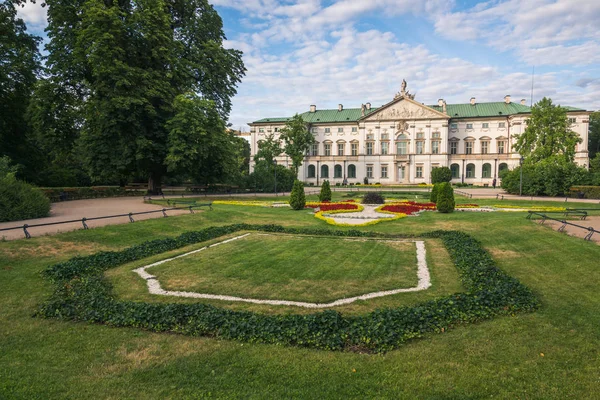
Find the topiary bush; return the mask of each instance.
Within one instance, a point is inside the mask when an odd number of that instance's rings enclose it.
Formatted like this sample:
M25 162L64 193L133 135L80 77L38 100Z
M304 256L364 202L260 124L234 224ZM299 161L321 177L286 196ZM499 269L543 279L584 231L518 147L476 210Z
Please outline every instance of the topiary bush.
M453 189L448 182L438 183L439 186L437 194L437 200L436 205L439 212L444 213L450 213L454 211L455 207L455 202Z
M430 202L435 203L437 203L437 196L439 189L439 183L435 183L430 193Z
M297 179L294 183L290 197L289 203L292 209L296 210L300 210L304 209L306 202L304 188L304 186L302 182Z
M364 195L364 196L362 200L362 204L384 204L385 200L383 196L379 193L375 192L369 192Z
M322 184L319 196L319 200L322 202L327 201L331 201L332 194L329 182L330 181L326 180Z
M50 201L40 190L25 182L16 179L13 174L10 174L0 179L0 222L4 222L45 217L49 215L50 209Z
M452 178L452 173L449 167L436 167L432 169L431 174L431 181L433 184L446 182L450 182Z

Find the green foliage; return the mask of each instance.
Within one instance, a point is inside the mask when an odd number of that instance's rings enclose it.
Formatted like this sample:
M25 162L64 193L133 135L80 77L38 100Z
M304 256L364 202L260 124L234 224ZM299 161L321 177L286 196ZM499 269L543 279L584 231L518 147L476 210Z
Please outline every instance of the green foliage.
M361 204L384 204L385 202L383 195L377 192L367 192L363 197L361 202L363 203Z
M0 222L12 221L44 217L48 216L50 211L50 200L38 189L22 181L16 179L13 174L10 173L4 177L0 178Z
M563 157L551 157L533 164L526 164L509 171L504 171L501 175L502 180L501 185L503 189L512 194L519 194L520 189L521 171L523 167L523 182L522 193L525 195L535 196L539 195L554 196L559 196L566 195L572 186L577 185L586 184L590 178L589 172L585 168L579 167L576 164L564 161Z
M119 251L103 252L84 257L79 257L48 267L43 274L55 285L54 295L37 311L40 316L126 327L135 327L157 332L174 332L196 336L212 336L243 341L292 345L330 350L357 349L379 352L391 350L411 339L421 337L426 333L442 331L458 324L472 323L501 315L532 311L539 306L538 300L528 288L496 267L492 259L479 242L462 232L442 231L430 232L426 237L441 239L460 274L466 293L459 293L409 307L379 310L365 315L348 317L331 310L307 315L271 315L225 309L201 303L183 304L151 304L116 300L112 295L112 290L104 276L105 270L130 262L242 230L348 237L393 237L388 235L352 230L343 231L313 228L286 228L275 225L253 225L240 224L208 228L201 231L185 233L177 237L150 241Z
M597 160L600 155L600 111L590 113L589 123L588 138L588 144L589 156L590 160L596 158ZM600 172L600 165L598 165L598 169L594 170L597 172Z
M6 156L1 156L0 159L0 179L10 176L14 177L16 174L18 170L18 168L12 164L10 157Z
M429 197L430 202L435 203L437 203L437 196L439 191L440 185L439 183L435 183L432 188L430 194L430 199Z
M439 186L436 199L436 205L439 212L444 213L451 213L455 210L455 205L454 192L450 182L438 183Z
M282 165L267 164L264 160L254 165L254 170L248 177L246 184L246 188L263 192L274 192L275 188L275 177L277 182L277 192L287 192L291 190L296 179L293 171ZM275 176L275 168L277 172Z
M320 190L319 197L319 201L323 202L326 201L331 201L332 195L330 184L328 180L325 180L322 185Z
M574 186L570 188L570 196L576 198L596 199L600 199L600 184L595 186Z
M532 107L531 113L531 117L527 122L527 127L523 133L515 136L517 140L513 147L525 158L525 164L533 164L554 157L562 158L565 162L573 162L575 154L575 148L578 143L581 143L581 139L575 132L571 130L571 125L568 119L566 109L553 104L552 100L545 97Z
M298 174L298 170L302 163L306 154L315 140L313 135L309 131L302 117L297 114L287 122L285 127L281 130L280 139L285 142L284 151L292 160L292 168L296 175Z
M269 165L274 164L275 158L279 156L282 152L280 139L275 138L274 134L272 133L267 135L265 139L258 141L258 149L254 157L255 163L263 162Z
M304 186L302 182L298 180L296 180L291 191L289 203L292 209L296 210L300 210L304 209L306 202L305 194L304 190Z
M440 183L445 182L450 182L452 178L452 171L447 167L437 167L432 169L431 174L431 180L432 184Z

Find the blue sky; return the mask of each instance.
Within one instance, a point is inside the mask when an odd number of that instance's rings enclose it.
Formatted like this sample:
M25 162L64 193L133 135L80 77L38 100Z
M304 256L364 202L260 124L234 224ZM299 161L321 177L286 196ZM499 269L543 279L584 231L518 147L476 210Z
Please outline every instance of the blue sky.
M230 120L235 128L249 129L245 123L266 117L288 116L308 110L310 104L316 104L319 109L334 108L340 103L348 109L370 102L375 106L387 103L399 89L402 78L407 80L409 89L421 103L432 104L442 97L449 103L467 103L472 96L479 101L500 101L509 93L515 102L523 98L530 102L532 70L535 65L534 102L546 96L563 105L572 105L594 110L600 109L600 9L599 0L496 0L485 2L464 0L211 0L223 19L227 39L226 46L242 50L248 73L238 88ZM45 17L39 6L28 5L20 14L34 31L44 28Z

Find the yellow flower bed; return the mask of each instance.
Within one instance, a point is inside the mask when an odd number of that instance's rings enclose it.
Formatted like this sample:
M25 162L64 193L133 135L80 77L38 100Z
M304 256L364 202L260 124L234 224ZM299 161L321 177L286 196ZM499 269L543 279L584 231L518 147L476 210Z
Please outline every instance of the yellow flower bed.
M335 214L340 213L359 212L365 208L359 205L359 210L346 210L322 211L315 213L315 217L326 222L331 225L338 226L342 226L361 227L373 225L383 221L391 221L406 217L406 214L401 214L389 213L395 216L391 218L385 218L364 222L366 223L359 224L337 223L333 218L324 216L323 214Z
M566 208L562 207L540 206L539 207L533 206L525 206L505 205L493 205L494 208L503 209L521 209L529 211L553 212L561 212L566 211Z

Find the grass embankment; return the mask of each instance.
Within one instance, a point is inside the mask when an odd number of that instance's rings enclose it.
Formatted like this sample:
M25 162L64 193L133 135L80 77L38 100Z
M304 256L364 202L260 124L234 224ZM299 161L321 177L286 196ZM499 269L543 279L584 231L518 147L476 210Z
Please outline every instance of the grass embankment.
M526 220L523 213L457 213L451 214L425 213L419 217L385 223L362 229L394 233L417 233L440 229L464 230L481 241L502 269L534 290L542 302L542 308L534 313L496 319L429 336L384 355L367 355L331 352L207 339L34 318L30 317L37 306L50 294L51 286L40 277L40 272L49 265L79 255L127 247L151 239L174 236L189 230L238 222L257 223L276 223L288 226L326 226L307 212L253 207L217 206L215 211L67 233L55 236L0 243L0 398L320 398L544 398L594 398L599 388L600 338L597 321L600 308L600 275L597 268L600 246L555 232Z

